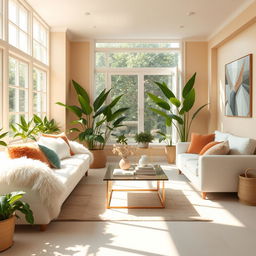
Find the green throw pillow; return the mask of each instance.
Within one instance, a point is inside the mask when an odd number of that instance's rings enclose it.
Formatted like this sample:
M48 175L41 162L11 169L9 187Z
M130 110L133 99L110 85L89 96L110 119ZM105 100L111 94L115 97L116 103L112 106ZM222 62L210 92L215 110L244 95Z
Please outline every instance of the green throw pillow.
M51 149L45 146L38 144L38 145L40 149L44 154L50 163L54 168L60 169L61 167L60 160L57 154Z

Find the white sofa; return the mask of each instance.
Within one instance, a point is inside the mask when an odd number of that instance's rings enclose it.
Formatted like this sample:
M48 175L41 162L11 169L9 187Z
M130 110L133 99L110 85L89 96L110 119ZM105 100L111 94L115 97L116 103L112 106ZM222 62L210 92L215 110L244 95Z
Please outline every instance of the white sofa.
M39 161L25 158L22 158L13 160L4 158L2 153L2 160L0 157L0 163L10 165L16 161L17 163L23 161L24 165L29 173L29 165L33 164L31 174L34 170L37 171L42 169L44 176L40 178L40 173L34 182L38 184L30 184L24 185L24 181L21 180L21 185L14 179L13 172L16 170L10 170L9 175L4 172L4 167L0 172L0 195L15 191L25 191L26 193L24 196L23 201L28 202L34 214L35 224L39 224L41 230L44 230L49 223L59 215L62 205L67 198L84 175L88 174L89 166L92 160L90 152L79 144L79 149L74 148L71 147L76 154L68 158L61 160L61 169L51 169ZM26 224L24 217L20 214L21 218L17 220L17 224ZM18 170L23 168L18 164L17 175L22 175L22 171ZM50 193L45 196L45 191L53 191ZM43 183L41 187L38 183L41 181ZM8 172L10 168L15 169L12 165L8 170ZM76 144L69 143L71 144L71 146Z
M230 154L226 155L206 155L190 154L186 153L190 142L179 142L176 147L176 164L181 173L183 173L202 194L202 196L205 200L207 192L237 192L239 175L244 172L246 168L256 168L256 155L254 155L256 144L255 140L240 137L229 134L215 131L215 141L229 141L230 149Z

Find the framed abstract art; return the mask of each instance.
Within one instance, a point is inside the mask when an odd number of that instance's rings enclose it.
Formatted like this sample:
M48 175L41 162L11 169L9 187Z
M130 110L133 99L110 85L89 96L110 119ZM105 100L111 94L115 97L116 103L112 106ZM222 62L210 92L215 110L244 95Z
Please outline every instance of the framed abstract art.
M252 53L225 65L225 115L235 117L252 117Z

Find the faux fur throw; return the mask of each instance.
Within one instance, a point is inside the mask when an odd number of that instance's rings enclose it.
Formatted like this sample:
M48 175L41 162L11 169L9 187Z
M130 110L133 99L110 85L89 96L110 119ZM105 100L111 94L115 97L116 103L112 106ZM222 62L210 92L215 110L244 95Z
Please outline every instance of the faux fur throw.
M77 142L73 141L68 140L70 141L69 142L71 149L74 153L75 154L88 154L90 157L90 165L93 161L93 154L85 147L81 144Z
M53 218L57 216L61 207L61 203L59 199L65 190L64 186L53 173L53 170L51 169L45 164L38 160L35 160L24 157L20 158L14 159L5 158L7 159L1 159L0 178L0 184L6 184L10 186L14 186L28 188L34 191L38 192L39 196L44 204L48 209L51 217Z

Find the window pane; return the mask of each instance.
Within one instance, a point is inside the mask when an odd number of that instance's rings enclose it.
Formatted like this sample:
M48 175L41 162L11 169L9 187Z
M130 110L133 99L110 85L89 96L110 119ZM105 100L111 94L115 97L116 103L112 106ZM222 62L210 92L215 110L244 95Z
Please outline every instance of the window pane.
M19 86L22 87L26 87L27 89L28 85L28 64L21 62L19 64Z
M16 3L12 2L14 1L9 0L9 7L8 5L9 13L9 21L10 19L13 23L18 24L17 15L17 7Z
M14 85L18 84L16 76L16 66L17 68L16 60L12 58L10 58L9 61L9 83L10 85Z
M19 14L19 27L26 32L28 31L28 13L25 9L21 8L20 7Z
M106 85L105 80L105 73L96 73L95 78L95 97L97 97L100 93L100 92L104 90Z
M116 110L120 108L127 107L131 108L125 113L126 118L124 124L126 124L126 127L121 127L114 133L119 134L121 134L125 132L126 136L132 138L138 130L138 108L137 104L138 100L138 80L137 75L112 75L111 78L111 82L112 88L111 95L112 99L122 94L125 94L117 104L116 106Z
M97 52L96 55L96 67L106 67L106 54L101 52Z
M110 53L109 56L109 67L116 68L122 68L127 67L125 68L154 67L176 67L178 62L178 53L169 52L169 53L165 52L165 53L144 53L139 52L135 53L125 53L121 52L123 53Z
M28 38L27 34L23 33L25 32L19 31L19 45L20 43L19 48L20 49L25 52L28 52Z
M10 24L9 25L9 43L14 46L17 47L17 41L18 43L17 37L17 33L18 33L17 29L14 25Z
M27 106L28 99L27 96L27 91L23 90L21 90L13 88L9 88L9 112L26 112L28 111Z
M168 85L170 85L172 80L172 76L162 75L145 75L144 78L144 126L144 130L148 132L152 132L152 130L158 130L158 129L162 132L166 133L166 131L165 118L153 112L152 112L150 108L158 108L155 103L154 104L150 98L149 98L147 94L148 92L153 94L161 98L165 99L165 97L159 87L155 85L152 81L160 82L164 82ZM160 137L158 136L156 135L156 137Z
M33 111L34 113L39 112L43 111L42 110L41 105L42 107L42 101L41 94L39 93L33 93Z

